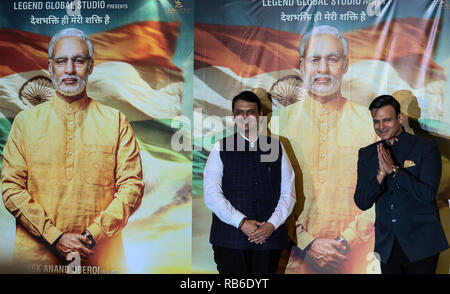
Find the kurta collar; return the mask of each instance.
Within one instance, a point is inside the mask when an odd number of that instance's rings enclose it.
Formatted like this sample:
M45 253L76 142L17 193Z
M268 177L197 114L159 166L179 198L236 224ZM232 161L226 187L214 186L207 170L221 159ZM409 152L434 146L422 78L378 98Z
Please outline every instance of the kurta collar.
M63 100L56 95L55 95L52 100L52 104L58 109L66 113L75 112L76 112L86 107L89 103L90 99L86 96L75 101L71 103L68 103Z
M327 102L323 104L315 100L315 99L308 95L308 97L305 101L306 103L310 103L319 113L323 114L327 114L335 111L341 109L347 100L341 96L337 98Z

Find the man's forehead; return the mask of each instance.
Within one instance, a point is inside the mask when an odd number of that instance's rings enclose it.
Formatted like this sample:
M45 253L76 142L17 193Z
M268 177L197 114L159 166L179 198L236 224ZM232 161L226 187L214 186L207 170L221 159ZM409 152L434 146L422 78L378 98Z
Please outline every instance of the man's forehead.
M312 56L319 55L323 56L330 55L339 55L343 54L343 48L342 44L338 38L332 35L328 34L321 34L319 35L315 35L310 38L306 44L305 53L306 56Z
M257 109L258 107L257 103L255 102L249 102L244 100L240 100L240 99L236 101L235 104L234 108L237 109Z
M73 36L70 36L59 39L55 44L54 47L54 51L53 55L55 56L59 55L68 56L74 56L81 55L86 56L89 54L89 50L87 45L85 41L82 39L78 37Z
M376 108L372 109L371 113L373 118L379 118L390 117L394 116L395 118L395 108L390 105L385 105L385 106L378 108Z

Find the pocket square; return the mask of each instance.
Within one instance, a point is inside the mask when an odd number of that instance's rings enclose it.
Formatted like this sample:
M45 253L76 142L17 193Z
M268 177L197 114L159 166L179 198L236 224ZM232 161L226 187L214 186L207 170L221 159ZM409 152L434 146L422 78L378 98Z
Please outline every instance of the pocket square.
M408 168L414 166L415 166L415 165L414 161L409 160L405 160L404 163L404 168Z

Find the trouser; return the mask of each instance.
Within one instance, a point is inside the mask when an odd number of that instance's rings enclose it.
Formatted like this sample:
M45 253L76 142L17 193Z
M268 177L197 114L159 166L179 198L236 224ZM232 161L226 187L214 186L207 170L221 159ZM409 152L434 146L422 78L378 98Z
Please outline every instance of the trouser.
M213 245L214 255L214 259L217 265L217 269L220 274L272 274L276 273L282 250L240 250L220 247Z
M382 274L434 274L438 263L439 254L433 255L424 259L411 263L395 238L391 254L387 263L388 264L381 263L381 268Z

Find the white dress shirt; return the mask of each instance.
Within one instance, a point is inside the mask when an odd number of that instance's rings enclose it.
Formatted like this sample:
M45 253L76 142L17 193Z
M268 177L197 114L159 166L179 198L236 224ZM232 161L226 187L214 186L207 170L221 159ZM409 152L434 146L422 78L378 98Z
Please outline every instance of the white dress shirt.
M220 156L220 141L217 141L210 152L204 171L204 201L206 205L221 221L237 228L245 215L233 207L229 201L224 197L222 187L223 165ZM281 164L281 180L280 197L277 205L269 220L256 220L270 222L276 229L284 223L292 211L296 201L295 190L295 175L291 164L287 156L283 145L281 144L282 153ZM250 146L253 147L258 138L252 142L239 133L244 139L250 142Z

